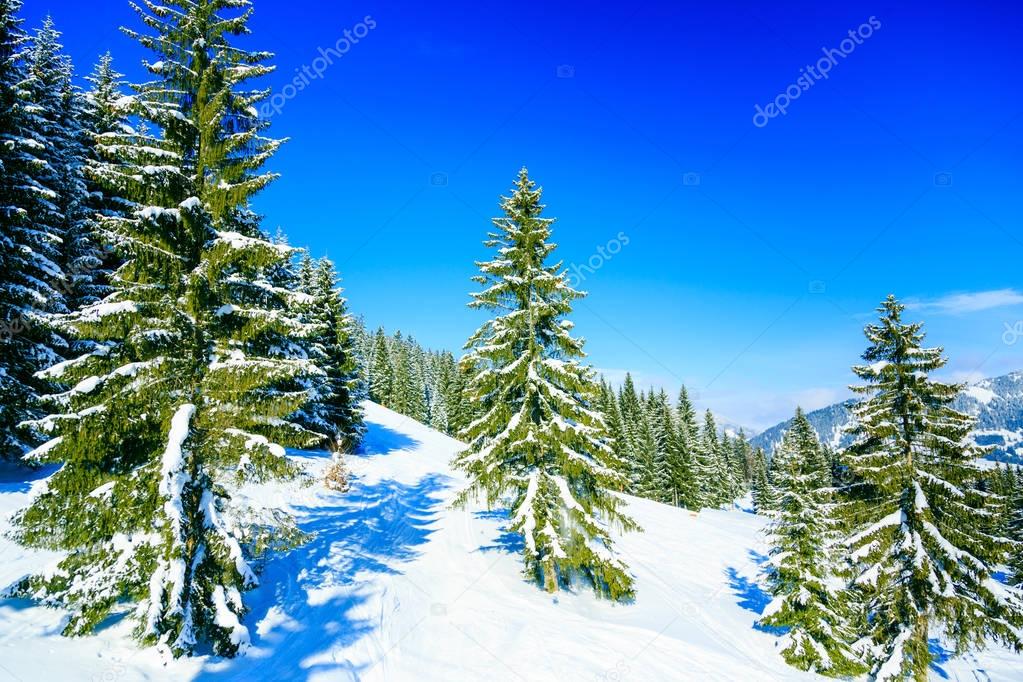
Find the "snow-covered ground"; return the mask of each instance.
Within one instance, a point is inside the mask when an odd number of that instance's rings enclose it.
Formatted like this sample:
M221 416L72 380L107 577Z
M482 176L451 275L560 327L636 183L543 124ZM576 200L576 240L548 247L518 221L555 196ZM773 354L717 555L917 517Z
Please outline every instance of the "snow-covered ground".
M741 681L822 679L787 668L775 649L776 637L753 626L768 599L756 580L766 550L760 538L761 518L742 511L705 511L697 515L644 500L630 499L629 511L646 531L623 536L617 545L637 577L638 596L634 604L618 605L596 599L588 590L551 596L521 579L520 539L501 530L507 521L501 511L449 509L449 503L463 482L448 466L459 443L380 406L366 404L370 430L362 452L349 458L355 481L346 495L294 484L248 488L244 493L251 501L290 507L302 529L315 535L308 544L268 561L258 588L246 595L253 647L233 661L203 658L165 662L151 649L138 649L130 640L127 620L110 624L93 637L72 640L60 636L63 614L21 601L0 601L0 680L257 680L558 680L662 680ZM1023 657L995 648L975 657L952 659L942 654L931 673L934 680L1023 680ZM27 551L0 538L0 588L52 561L56 555ZM0 478L0 525L46 483L43 475L29 482ZM317 476L330 460L325 453L295 453L294 457Z

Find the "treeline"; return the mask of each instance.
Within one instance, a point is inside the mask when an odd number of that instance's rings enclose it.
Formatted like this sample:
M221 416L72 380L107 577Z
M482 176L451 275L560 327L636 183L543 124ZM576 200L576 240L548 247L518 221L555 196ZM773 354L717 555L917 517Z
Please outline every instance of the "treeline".
M767 482L767 460L762 450L753 450L742 431L732 435L718 427L712 413L708 410L699 419L684 386L673 406L664 390L638 393L630 373L617 392L606 380L601 382L598 404L605 417L612 449L624 464L627 483L625 491L635 495L689 509L714 508L730 504L747 494L760 481Z
M664 391L638 392L630 373L617 390L607 381L601 380L595 405L605 417L608 443L621 463L624 483L620 491L692 510L721 507L732 503L752 491L756 505L770 505L768 461L762 449L753 449L742 431L732 434L718 427L709 409L699 418L684 387L673 406ZM382 328L370 333L359 319L353 326L362 380L372 401L457 438L478 415L465 390L475 368L460 364L451 352L430 350L400 331L390 335Z
M367 331L361 320L357 320L352 330L360 361L360 374L371 400L449 435L456 436L472 420L472 408L465 393L466 377L451 352L426 349L413 339L399 331L389 336L382 327L373 332Z

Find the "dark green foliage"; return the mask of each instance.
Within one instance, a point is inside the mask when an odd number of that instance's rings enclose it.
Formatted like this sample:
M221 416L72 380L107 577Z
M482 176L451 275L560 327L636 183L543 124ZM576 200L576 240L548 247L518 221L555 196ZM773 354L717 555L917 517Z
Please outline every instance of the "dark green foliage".
M775 482L780 494L775 517L768 529L771 546L768 573L773 600L764 611L760 621L762 625L788 629L782 640L782 655L790 664L803 670L812 670L835 676L861 673L863 669L850 647L855 632L849 627L849 613L833 580L836 527L831 519L832 491L826 456L811 425L800 409L774 455Z
M364 427L360 403L365 393L356 354L354 321L347 311L347 304L338 287L338 278L332 262L325 258L315 264L306 255L300 266L301 288L306 297L301 306L308 329L304 341L309 356L324 372L312 378L308 387L311 402L297 414L297 421L311 430L327 434L333 451L340 453L352 451L362 439Z
M287 419L306 404L310 394L294 387L308 384L323 373L292 340L305 334L297 293L281 284L295 250L265 239L248 208L248 198L274 178L258 170L278 143L258 136L264 125L250 111L264 94L239 90L244 81L266 73L265 54L238 50L229 40L245 32L248 12L234 13L245 4L231 0L171 0L137 9L151 34L128 33L158 53L162 61L149 67L156 80L138 87L129 111L148 124L114 130L97 138L97 161L90 166L91 180L130 202L130 210L104 212L100 223L121 262L105 299L70 315L64 320L84 354L48 369L45 376L71 387L47 398L55 413L34 423L53 438L32 453L35 460L65 463L18 521L21 542L67 551L59 573L26 579L22 592L71 612L66 634L87 634L121 602L137 602L138 637L181 656L200 646L231 656L248 641L241 592L256 584L251 536L236 518L227 487L241 478L258 480L295 474L280 445L309 446L325 437Z
M626 566L613 554L608 523L630 530L636 525L620 511L621 501L608 490L621 488L620 465L607 442L606 424L596 408L600 392L591 369L580 364L584 344L570 335L572 301L583 295L571 288L559 264L546 264L555 246L549 242L552 219L542 217L541 192L522 169L510 196L502 198L503 216L497 218L486 245L498 252L493 260L479 264L481 274L474 279L484 288L473 295L472 308L498 312L469 339L464 367L478 371L469 379L467 392L481 414L462 434L469 446L454 463L470 477L470 487L459 497L459 502L482 495L490 506L511 501L511 529L524 535L526 573L552 592L580 577L613 600L633 597L633 581Z
M988 636L1019 648L1018 628L1022 621L1020 611L990 577L995 566L1003 560L1010 545L1006 539L990 532L1003 500L978 485L983 476L974 461L984 453L968 439L974 420L949 406L962 387L933 380L928 376L946 364L940 348L923 348L922 325L902 322L903 306L890 296L879 309L880 321L864 329L870 345L862 357L868 363L852 369L865 383L853 389L866 396L854 409L856 440L845 455L854 481L850 488L853 533L846 539L853 565L853 585L866 607L869 621L861 624L875 646L871 664L878 680L925 679L933 656L927 643L933 628L941 627L945 637L958 652L983 646Z

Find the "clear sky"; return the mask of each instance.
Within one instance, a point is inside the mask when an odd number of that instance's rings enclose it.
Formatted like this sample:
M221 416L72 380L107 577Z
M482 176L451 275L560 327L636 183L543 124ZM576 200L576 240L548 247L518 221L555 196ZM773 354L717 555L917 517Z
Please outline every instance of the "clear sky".
M372 325L400 328L429 346L457 350L482 318L464 307L490 219L522 164L543 187L562 260L580 266L581 287L590 293L573 315L594 364L616 380L630 369L642 385L689 386L701 403L735 422L762 429L788 416L797 404L813 409L845 396L851 365L866 346L860 329L888 292L913 302L913 315L926 321L930 342L947 347L955 379L997 375L1023 367L1023 57L1023 6L1014 2L767 3L675 2L532 3L257 0L247 46L276 52L274 134L291 138L271 164L283 177L257 199L271 229L280 224L295 243L338 261L352 307ZM30 28L51 12L80 73L109 49L121 70L138 79L143 51L116 29L139 25L126 0L28 0L24 12ZM314 77L302 90L285 88L306 66Z

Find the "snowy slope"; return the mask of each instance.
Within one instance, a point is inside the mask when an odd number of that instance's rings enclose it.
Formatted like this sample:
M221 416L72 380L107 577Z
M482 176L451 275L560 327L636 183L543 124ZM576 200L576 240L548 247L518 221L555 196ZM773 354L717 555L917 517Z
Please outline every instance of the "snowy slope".
M450 510L448 504L462 483L448 465L459 443L377 405L366 404L370 432L362 452L349 459L356 480L347 495L299 485L254 487L244 492L251 501L290 507L304 530L317 534L309 544L267 562L260 587L246 595L254 648L235 660L200 659L164 662L151 649L139 650L127 637L128 623L113 623L91 638L72 640L59 637L62 615L24 602L0 601L0 680L158 680L483 680L823 680L788 668L774 651L775 637L752 626L767 598L755 581L765 548L760 539L761 518L741 511L705 511L698 515L630 497L630 512L646 530L623 537L618 546L637 576L638 598L632 605L613 605L585 591L551 597L520 578L519 538L501 532L506 519L500 512ZM1023 658L1001 650L964 660L940 660L934 679L1003 681L1023 678ZM0 542L0 587L54 559ZM0 518L23 505L46 481L20 482L0 478ZM317 474L329 462L325 453L295 453L295 459Z

